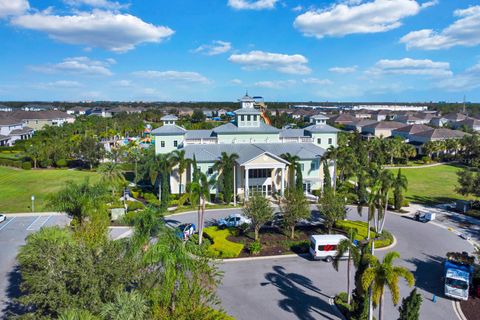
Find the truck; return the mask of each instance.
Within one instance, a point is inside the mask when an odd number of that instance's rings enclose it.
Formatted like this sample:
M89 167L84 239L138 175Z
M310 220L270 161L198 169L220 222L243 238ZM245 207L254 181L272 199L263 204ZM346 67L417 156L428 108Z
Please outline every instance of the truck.
M416 212L415 217L414 217L416 221L424 222L424 223L435 220L436 216L436 214L435 213L427 212Z
M469 291L472 285L474 270L474 264L475 256L469 256L467 252L457 253L459 252L451 252L447 254L447 258L444 263L444 279L445 281L444 292L447 297L460 300L468 300L469 295Z

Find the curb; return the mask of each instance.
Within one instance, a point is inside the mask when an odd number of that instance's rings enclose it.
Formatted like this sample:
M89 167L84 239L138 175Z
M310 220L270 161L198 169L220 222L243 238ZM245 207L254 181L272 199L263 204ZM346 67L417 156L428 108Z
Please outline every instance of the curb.
M5 216L8 217L29 217L36 216L34 217L43 216L58 216L65 215L65 213L59 212L30 212L26 213L5 213Z
M186 214L196 213L199 211L197 210L194 210L190 211L186 211L177 213L173 213L164 215L164 217L169 217L181 215ZM216 208L210 209L206 209L205 212L214 211L224 211L241 209L241 207L233 207L231 208L224 208L214 209Z
M395 235L392 234L393 240L392 244L389 245L389 246L381 248L375 248L375 251L383 251L391 249L397 245L397 240L395 236Z
M463 313L463 312L461 308L460 303L457 301L452 301L453 308L456 315L458 319L463 320L468 320Z
M307 257L310 255L307 253L303 254L294 254L276 255L270 256L250 257L239 258L223 259L218 259L218 261L225 262L233 262L254 261L259 260L280 259L284 258L301 257Z

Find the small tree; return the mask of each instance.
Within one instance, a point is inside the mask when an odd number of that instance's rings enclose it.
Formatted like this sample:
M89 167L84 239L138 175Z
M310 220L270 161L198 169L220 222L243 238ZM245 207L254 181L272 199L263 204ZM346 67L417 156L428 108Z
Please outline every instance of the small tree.
M394 190L394 204L395 210L399 210L401 209L404 198L404 196L403 192L407 190L408 185L408 181L405 175L402 175L401 170L402 169L399 169L395 181L393 182Z
M296 167L296 190L303 192L303 177L301 165L299 162Z
M283 214L283 223L285 227L290 231L290 238L294 239L295 226L301 219L305 219L310 217L310 212L309 205L305 196L302 191L297 190L295 191L288 191L281 205L281 209Z
M413 289L408 297L402 299L402 304L399 308L400 315L398 320L416 320L420 319L420 311L422 300L421 294L417 293L416 287L415 289Z
M346 215L345 202L342 195L334 194L332 190L328 192L324 193L319 203L318 208L320 212L324 219L324 225L328 232L330 234L333 227L337 221L345 219Z
M262 225L271 219L273 215L273 209L270 205L269 201L259 193L254 193L245 204L243 211L244 215L252 220L252 223L254 227L255 235L255 241L259 241L259 231Z
M330 172L328 165L328 163L325 159L325 161L323 161L323 171L324 175L323 184L323 191L324 193L328 193L331 189L332 191L332 182Z

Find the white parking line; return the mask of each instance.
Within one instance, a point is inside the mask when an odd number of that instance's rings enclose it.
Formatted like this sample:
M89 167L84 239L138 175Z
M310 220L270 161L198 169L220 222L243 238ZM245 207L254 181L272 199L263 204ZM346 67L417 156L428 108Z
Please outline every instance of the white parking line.
M16 218L14 217L10 219L4 224L4 225L0 227L0 231L3 229Z
M26 230L29 231L39 230L52 216L39 216L28 226Z

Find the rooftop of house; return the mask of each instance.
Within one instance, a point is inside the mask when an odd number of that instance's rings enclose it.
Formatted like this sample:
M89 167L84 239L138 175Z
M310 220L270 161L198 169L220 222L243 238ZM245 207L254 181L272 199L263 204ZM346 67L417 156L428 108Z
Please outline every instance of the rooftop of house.
M362 127L365 129L374 129L378 130L387 129L398 129L405 126L405 123L394 121L381 121Z
M449 113L447 114L442 116L442 118L444 118L448 120L455 121L461 121L467 118L467 116L461 113Z
M174 115L169 114L164 116L159 120L164 121L177 121L178 119L178 117Z
M408 125L394 130L394 132L398 132L411 134L415 134L421 132L432 130L432 129L433 128L423 124L411 124L413 125Z
M20 125L22 124L22 120L15 117L12 117L10 113L0 113L0 126L7 126L16 125Z
M335 122L353 122L357 120L357 118L350 114L346 113L342 113L342 114L337 115L330 118L330 121Z
M165 125L151 131L151 134L156 135L184 135L187 131L187 130L177 125Z
M413 135L412 136L428 138L430 140L438 140L455 139L464 137L467 134L461 131L457 130L453 130L445 128L436 128L426 131L420 132Z
M11 115L13 117L20 120L48 120L63 119L72 118L74 117L70 115L65 112L56 110L34 111L28 111L18 110L12 112Z
M223 152L230 154L235 153L239 156L238 163L243 163L256 157L266 152L279 157L283 154L288 153L295 155L303 159L313 159L321 157L325 153L324 149L317 146L312 143L285 143L279 144L257 143L253 143L251 144L214 144L188 145L184 147L187 157L191 158L195 155L196 160L199 162L212 162L218 160Z

